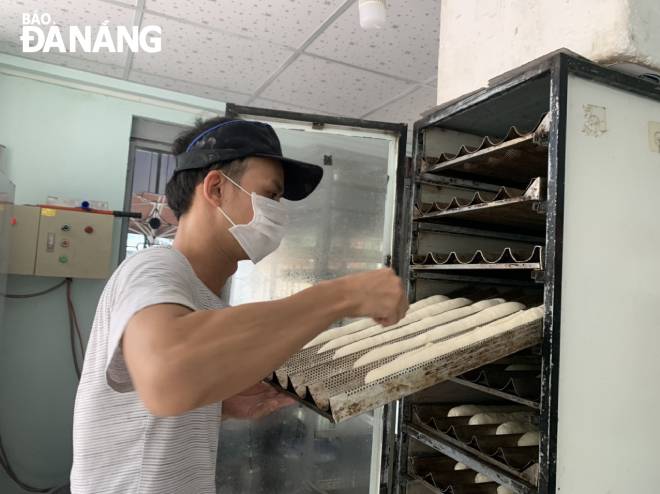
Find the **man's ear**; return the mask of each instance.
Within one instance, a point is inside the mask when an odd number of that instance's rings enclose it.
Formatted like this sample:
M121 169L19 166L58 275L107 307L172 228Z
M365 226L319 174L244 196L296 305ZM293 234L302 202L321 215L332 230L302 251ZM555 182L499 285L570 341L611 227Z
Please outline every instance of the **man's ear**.
M213 207L217 207L221 205L222 197L222 191L227 180L219 170L210 170L200 185L202 188L203 196Z

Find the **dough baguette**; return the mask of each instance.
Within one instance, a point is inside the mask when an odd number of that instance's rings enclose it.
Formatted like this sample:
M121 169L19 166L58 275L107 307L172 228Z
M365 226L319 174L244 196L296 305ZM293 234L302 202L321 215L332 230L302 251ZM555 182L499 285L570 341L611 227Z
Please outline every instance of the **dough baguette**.
M381 374L375 371L396 369L390 372L382 371L387 375L397 372L407 367L433 359L436 347L433 343L456 335L480 326L486 325L523 309L523 305L516 302L504 302L485 309L477 313L464 318L432 329L412 338L380 347L366 354L356 361L354 368L394 355L403 354L392 362L370 372L369 374L376 375ZM453 337L447 342L443 341L442 345L453 342ZM420 350L419 359L417 354L409 351ZM419 349L428 344L428 348ZM465 344L462 338L460 343Z
M303 349L311 347L328 341L334 338L347 334L358 331L377 325L377 324L373 319L367 318L362 318L345 325L329 329L320 334L305 345Z
M338 337L368 328L372 326L380 326L372 318L362 318L345 325L338 327L329 329L321 333L305 345L303 349L311 347L331 340ZM441 295L433 295L410 305L406 315L430 305L448 300L448 297Z
M488 483L493 481L490 478L485 475L481 473L477 473L474 479L474 483L478 484L481 483Z
M496 430L496 435L523 434L527 432L532 432L537 430L536 426L530 423L513 421L510 421L500 424Z
M505 367L504 371L506 372L523 371L537 371L541 369L538 365L528 364L512 364Z
M468 470L469 468L464 464L459 462L454 466L454 470L457 471L464 470Z
M515 421L513 420L523 421L528 420L535 415L533 412L523 411L518 411L516 412L481 413L475 415L469 420L468 425L487 425L500 424L509 421Z
M440 302L447 301L449 297L442 295L434 295L429 297L422 299L409 305L409 308L408 312L414 312L423 308Z
M462 298L454 299L438 304L443 310L432 317L429 317L400 328L393 326L387 328L379 327L366 329L359 333L360 335L365 334L365 337L341 347L337 349L333 358L335 359L384 344L396 339L462 318L481 310L473 305L469 305L472 301Z
M504 412L517 411L523 409L523 406L513 405L474 405L468 404L466 405L461 405L454 407L447 412L447 417L463 417L475 415L479 413L498 412Z
M533 484L538 486L539 471L540 467L539 463L535 463L523 471L521 476Z
M538 446L540 443L540 431L532 431L530 432L526 432L518 441L517 445L521 447L526 446Z
M328 342L317 351L320 353L339 348L360 340L401 327L409 327L423 322L450 310L468 305L473 302L466 298L457 298L448 300L431 305L411 313L409 313L396 324L385 327L381 325L376 325L357 332L336 338Z
M388 345L376 350L389 349L385 352L400 353L412 347L416 349L401 355L392 361L369 372L365 378L365 383L370 383L377 380L397 373L409 368L447 355L460 349L513 329L517 327L543 318L543 306L518 312L522 305L511 301L485 310L474 316L456 322L464 322L469 319L476 320L478 316L489 314L481 319L482 323L469 325L466 329L476 328L440 342L433 343L433 340L439 340L442 336L438 335L451 336L465 330L452 327L456 323L452 323L425 333L420 337L426 337L426 341L418 336L393 345ZM515 311L518 311L513 317L505 317ZM427 344L419 349L420 344ZM361 358L367 357L369 353Z

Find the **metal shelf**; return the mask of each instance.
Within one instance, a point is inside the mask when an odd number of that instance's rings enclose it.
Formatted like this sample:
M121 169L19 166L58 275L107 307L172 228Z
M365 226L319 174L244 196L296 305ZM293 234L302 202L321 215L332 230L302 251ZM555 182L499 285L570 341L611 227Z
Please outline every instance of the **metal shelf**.
M454 486L443 489L433 484L434 480L432 476L427 476L423 477L418 475L412 475L408 474L406 479L410 482L416 482L421 483L428 492L435 494L459 494L465 490L457 490ZM470 484L468 488L470 493L480 492L485 493L487 492L492 493L498 484L494 483L482 484ZM492 486L490 489L486 490L486 486ZM462 486L458 485L459 489Z
M548 158L547 138L550 122L549 113L537 125L531 132L522 133L513 126L501 141L495 141L489 137L485 137L481 144L476 148L462 147L456 155L450 155L444 154L438 158L425 157L426 168L422 169L424 173L440 174L486 182L495 182L503 184L524 185L534 178L541 176L547 176Z
M543 231L545 226L545 217L543 213L544 179L537 177L530 184L523 193L513 192L506 188L500 188L493 198L480 192L476 192L468 202L455 197L447 203L436 203L422 204L413 220L417 222L461 222L465 224L487 225L491 228L498 227L504 227L534 231Z
M495 389L484 385L478 384L462 378L452 378L450 381L463 386L501 398L539 410L540 410L540 405L538 402L526 399L516 395Z
M538 282L534 278L529 276L522 278L518 275L526 273L519 271L512 271L503 273L502 271L495 273L499 276L479 276L479 273L469 274L458 274L443 272L424 270L416 271L411 269L409 276L411 280L423 279L464 283L474 283L501 286L512 286L519 287L534 288L539 286ZM501 276L504 274L513 276Z
M532 262L530 263L484 263L470 264L466 263L456 264L420 265L411 265L411 270L422 271L466 270L542 270L541 262L537 263Z
M473 253L461 254L455 252L418 254L411 256L411 264L410 269L416 271L471 270L542 270L542 247L537 245L529 251L515 251L508 247L501 252L492 253L479 250Z
M538 490L530 483L521 477L520 473L503 463L498 461L471 447L466 445L444 433L419 424L404 424L403 430L408 436L465 465L469 468L485 475L499 484L505 486L518 494L535 494Z
M454 234L488 238L505 239L519 242L523 242L537 244L542 244L546 241L543 232L523 233L516 229L506 229L511 231L506 231L502 228L493 229L493 227L488 225L464 225L429 222L413 222L412 227L413 234L417 234L425 232L450 233Z

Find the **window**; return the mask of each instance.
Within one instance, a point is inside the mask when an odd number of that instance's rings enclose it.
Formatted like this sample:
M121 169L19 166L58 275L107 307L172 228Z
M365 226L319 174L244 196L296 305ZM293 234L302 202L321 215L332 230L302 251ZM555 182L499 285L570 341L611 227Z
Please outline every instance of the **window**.
M150 150L149 149L137 148L135 154L133 185L133 192L149 192L159 194L164 194L166 184L173 172L175 167L175 160L174 156L168 153Z
M125 244L125 256L129 257L141 249L154 245L171 244L176 232L177 221L174 215L167 205L165 195L165 187L175 168L175 157L170 153L136 146L134 154L131 204L130 211L142 213L142 220L130 219Z
M135 117L133 122L126 187L125 209L143 214L141 219L131 219L125 222L122 229L122 238L120 260L130 256L142 249L154 245L171 244L176 233L177 223L176 218L166 203L165 188L174 171L176 162L175 158L169 151L171 143L177 135L187 128L184 127Z

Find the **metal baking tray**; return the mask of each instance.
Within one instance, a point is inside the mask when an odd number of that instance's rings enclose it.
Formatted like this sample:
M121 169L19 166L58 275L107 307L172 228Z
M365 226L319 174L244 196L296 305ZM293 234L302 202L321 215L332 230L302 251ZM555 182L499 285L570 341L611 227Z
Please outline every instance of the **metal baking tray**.
M416 209L414 221L421 222L464 222L495 226L505 226L537 231L542 231L545 226L545 217L543 213L542 202L545 197L545 178L537 177L523 190L501 187L495 194L484 192L475 192L471 199L466 200L455 197L446 203L437 202L420 204Z
M542 246L537 245L529 249L513 249L508 247L500 252L485 252L481 250L471 253L457 253L453 251L448 253L441 253L431 252L424 254L415 254L411 256L411 270L439 270L490 269L525 269L542 270Z
M542 321L535 321L455 351L441 358L411 367L397 374L365 385L365 377L368 372L393 360L396 356L389 357L357 368L353 367L354 361L372 349L365 350L333 360L334 350L318 353L322 344L303 349L292 357L268 379L271 385L293 396L296 400L336 423L369 411L398 399L416 392L540 343L542 332Z
M505 183L524 185L534 178L541 176L547 176L547 148L550 123L550 113L542 117L536 126L531 131L523 132L515 127L511 127L503 139L495 139L488 136L484 137L479 146L473 147L462 146L456 154L448 154L444 153L438 157L424 157L422 164L422 172L479 180L486 182Z
M482 452L464 444L446 433L438 431L431 426L415 423L405 425L405 430L408 435L418 441L464 464L468 467L489 477L499 484L504 485L518 494L536 494L536 486L527 478L523 477L522 472Z

